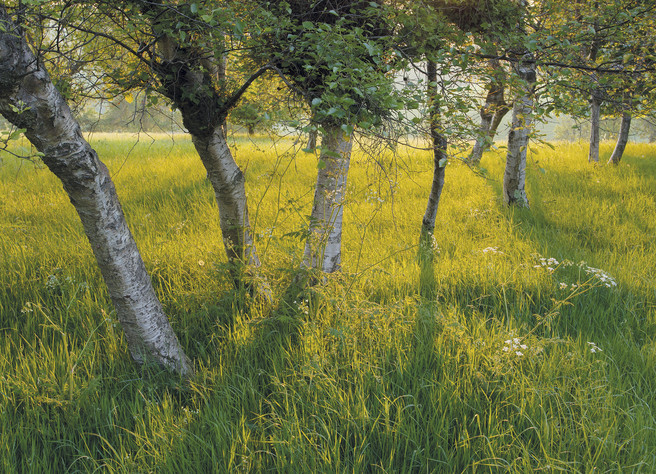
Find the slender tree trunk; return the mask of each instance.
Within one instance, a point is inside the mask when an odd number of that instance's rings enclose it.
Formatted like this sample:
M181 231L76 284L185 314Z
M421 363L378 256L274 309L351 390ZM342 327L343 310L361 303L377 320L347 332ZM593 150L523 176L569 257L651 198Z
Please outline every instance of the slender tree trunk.
M499 76L492 79L488 87L488 92L484 106L480 109L481 123L477 139L470 155L468 158L468 162L473 165L479 165L482 158L482 155L492 144L500 122L509 110L504 98L505 78L501 64L498 60L489 60L494 74Z
M591 117L591 129L588 162L599 162L600 144L600 119L601 99L597 91L592 94L590 103Z
M610 164L618 165L621 160L629 138L630 127L632 119L632 116L630 112L624 112L622 116L621 124L619 133L616 145L612 154L608 162Z
M533 89L536 78L535 64L532 57L526 58L515 66L519 77L524 81L521 94L514 102L511 129L509 133L507 155L503 186L504 202L509 205L516 205L529 208L529 204L525 189L525 181L527 150L532 123Z
M428 94L430 102L429 109L430 130L434 159L434 171L432 184L425 213L422 222L422 234L432 234L434 230L436 217L442 191L445 179L445 170L447 162L447 140L441 133L441 123L439 105L439 100L436 93L437 71L435 62L429 60L427 63L428 85Z
M0 7L0 113L17 126L26 129L25 135L43 155L42 160L61 181L81 220L124 331L131 355L138 362L153 361L188 376L193 370L178 341L157 298L134 240L128 228L113 184L108 171L95 152L83 138L80 128L63 98L54 86L47 73L13 25L4 9Z
M216 201L219 209L220 223L225 249L230 261L242 263L257 268L260 264L255 248L250 230L244 174L235 162L220 125L211 136L192 135L192 140L204 166L207 171L207 176L214 190Z
M331 125L324 125L324 130L313 207L310 219L309 234L305 249L304 260L304 266L321 270L327 273L338 271L341 265L341 243L343 210L348 172L351 154L352 144L350 138L346 137L340 127Z
M222 57L217 65L208 58L209 64L201 68L196 59L197 51L190 48L180 48L169 36L161 35L157 45L161 61L155 69L163 85L165 94L180 110L184 124L191 136L196 149L207 172L207 177L212 185L219 210L221 230L228 260L232 265L232 276L237 286L245 274L252 280L244 283L267 299L271 296L265 281L258 284L252 279L258 276L256 270L260 265L250 228L244 175L234 159L226 141L225 119L231 107L237 103L234 97L221 95L215 86L216 80L225 81L225 63Z

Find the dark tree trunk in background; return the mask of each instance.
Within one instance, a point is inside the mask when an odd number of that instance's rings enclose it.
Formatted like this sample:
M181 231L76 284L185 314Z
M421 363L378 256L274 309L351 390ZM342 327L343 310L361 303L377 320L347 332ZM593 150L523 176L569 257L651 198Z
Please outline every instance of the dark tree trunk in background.
M447 162L447 140L441 132L441 122L439 106L439 100L436 87L437 79L437 70L435 62L428 60L427 65L428 84L427 93L430 101L429 110L430 132L433 149L434 171L432 184L425 213L422 222L422 234L432 234L434 230L437 212L445 179L445 170Z
M624 112L622 116L621 124L619 133L615 148L608 162L610 164L618 165L621 160L627 144L628 142L632 117L631 112Z
M470 155L467 160L471 165L479 165L483 154L490 147L493 142L499 125L504 117L510 109L505 101L504 95L505 89L505 75L503 68L497 59L490 60L490 65L493 70L493 76L488 87L488 92L484 106L480 109L481 123L477 139Z

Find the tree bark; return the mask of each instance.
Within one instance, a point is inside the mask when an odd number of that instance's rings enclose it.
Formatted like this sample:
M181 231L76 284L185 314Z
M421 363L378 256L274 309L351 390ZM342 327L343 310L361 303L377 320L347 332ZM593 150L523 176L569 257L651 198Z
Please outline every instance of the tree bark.
M343 210L348 172L351 154L352 144L350 138L345 136L340 127L332 125L324 124L324 128L313 207L310 219L308 240L306 244L303 263L305 267L317 269L327 273L331 273L339 270L341 265L341 243Z
M515 205L529 208L529 202L525 190L525 178L527 153L530 131L532 124L533 90L536 79L535 64L532 57L525 58L515 66L518 76L522 79L523 83L520 96L514 101L511 129L509 133L507 155L503 186L504 202L508 205Z
M244 174L235 161L226 140L221 125L209 136L192 134L192 140L204 166L207 171L207 177L212 185L219 210L220 223L225 249L229 260L258 268L260 264L255 248L250 230Z
M597 91L592 94L590 103L591 117L591 129L589 151L588 161L596 163L599 162L600 142L600 119L601 99Z
M439 102L436 91L437 73L436 62L428 60L427 64L428 86L427 91L430 103L429 110L430 131L434 158L434 171L432 184L425 213L422 222L422 232L426 234L432 234L434 230L436 217L442 191L445 179L445 170L447 162L447 141L444 135L440 133L441 129L441 124Z
M130 354L138 362L154 361L183 375L190 375L193 370L178 341L157 298L134 240L128 228L113 184L107 169L83 137L80 129L64 99L54 86L42 64L35 56L2 7L0 7L0 113L17 126L26 129L25 135L43 155L42 160L61 181L82 222L83 227L90 243L126 337Z
M313 129L309 131L308 137L308 141L307 145L306 150L314 151L316 149L317 145L318 131L315 129Z
M619 133L616 145L612 154L608 162L608 164L618 165L622 158L625 149L628 142L631 122L632 120L632 116L630 112L624 112L622 116L621 124Z
M488 86L488 92L484 106L480 109L481 123L477 139L470 155L467 160L471 165L479 165L483 154L492 145L497 130L500 123L510 109L505 101L504 94L505 84L504 86L505 76L502 66L498 60L492 59L489 63L495 75L491 80Z
M191 136L196 149L207 172L207 177L212 185L219 210L220 222L223 240L235 284L239 284L246 273L250 278L257 277L257 269L260 265L250 228L244 175L233 157L226 140L225 123L227 115L247 86L230 95L215 86L217 79L225 82L225 65L221 57L216 74L198 62L198 52L192 48L178 46L169 36L161 35L158 44L160 61L155 66L155 71L162 83L164 93L180 110L184 124ZM251 279L247 284L251 290L268 299L270 295L266 282L254 286L255 281ZM153 25L156 32L160 25Z

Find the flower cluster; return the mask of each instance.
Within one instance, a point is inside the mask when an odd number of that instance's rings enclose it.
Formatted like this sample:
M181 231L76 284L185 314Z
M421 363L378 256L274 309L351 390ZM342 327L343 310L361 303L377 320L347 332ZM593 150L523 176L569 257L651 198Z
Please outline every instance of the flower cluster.
M493 254L498 254L503 255L504 253L497 248L499 247L488 247L481 250L481 253L486 254L488 253Z
M302 300L298 303L295 299L294 304L298 306L298 310L304 314L307 315L309 314L309 306L307 301L306 300Z
M604 285L609 288L617 287L617 282L610 274L600 269L588 266L585 261L578 262L578 267L588 275L596 279ZM566 267L574 265L573 261L567 260L560 262L554 258L546 258L539 255L534 255L538 264L533 265L533 267L538 269L543 268L552 273L559 267ZM576 284L569 285L564 282L559 282L559 289L566 289L568 288L575 289L581 286Z
M587 342L588 346L589 344L590 351L591 353L602 352L602 349L597 346L594 342Z
M504 342L506 345L501 349L505 352L514 352L516 356L520 357L524 355L521 351L528 349L528 345L522 344L520 339L515 337L516 338L505 340Z
M586 266L582 266L583 270L588 274L596 278L603 284L608 288L617 287L617 283L615 279L605 271L585 265Z
M540 263L535 265L534 264L534 268L546 268L549 272L553 272L560 264L555 258L550 258L538 257L537 260Z

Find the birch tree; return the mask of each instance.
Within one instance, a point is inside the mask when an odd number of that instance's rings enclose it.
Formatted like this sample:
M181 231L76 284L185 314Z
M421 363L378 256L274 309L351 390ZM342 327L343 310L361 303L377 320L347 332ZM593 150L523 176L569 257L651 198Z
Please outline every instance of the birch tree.
M14 23L4 7L0 7L0 114L19 128L42 155L42 161L61 181L65 191L79 216L124 331L131 356L139 363L153 361L186 376L193 372L192 366L183 351L162 309L133 238L127 225L108 170L88 143L84 140L80 128L62 96L54 86L40 59L35 56L20 30Z
M232 155L226 136L226 118L252 83L266 71L265 67L229 76L226 71L228 31L232 32L239 18L227 6L210 3L181 4L177 2L123 0L116 2L105 0L97 2L77 2L67 5L69 11L85 11L76 22L77 15L68 13L65 26L114 44L114 48L129 55L130 59L122 64L115 64L110 57L99 57L93 67L104 70L105 88L125 93L136 90L151 97L161 94L181 113L183 123L190 135L212 186L219 211L221 235L235 284L245 283L250 289L268 298L269 294L268 286L259 277L260 261L257 254L250 224L244 174ZM56 23L62 20L54 15L50 20Z
M536 81L536 67L532 55L527 54L514 65L515 72L521 81L518 94L515 98L513 107L511 128L508 137L507 155L503 181L503 194L504 202L509 205L517 205L523 207L529 207L529 203L525 188L527 152L532 123L534 85Z
M303 266L327 273L338 271L341 266L341 242L346 186L355 128L367 129L375 125L396 106L390 78L384 75L392 69L386 62L385 41L389 41L389 34L385 27L384 8L377 4L357 0L315 1L298 0L280 4L267 4L263 6L272 16L273 24L269 26L270 34L262 36L262 47L250 54L260 62L271 61L275 70L284 78L291 90L303 99L311 109L312 119L322 136L313 204L308 227L308 236L304 251Z

